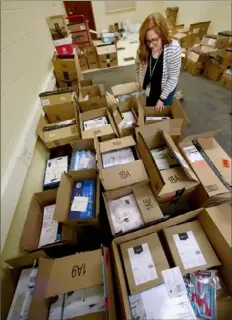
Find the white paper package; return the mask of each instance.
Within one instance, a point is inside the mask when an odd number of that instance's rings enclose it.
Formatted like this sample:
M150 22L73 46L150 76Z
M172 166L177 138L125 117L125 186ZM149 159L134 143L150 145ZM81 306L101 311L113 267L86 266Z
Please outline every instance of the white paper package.
M64 294L60 294L62 295L57 295L49 299L51 303L50 308L50 310L48 320L62 320L63 316L64 298Z
M103 285L99 285L88 288L81 289L77 291L73 291L65 294L65 298L63 314L63 319L65 320L84 315L100 312L106 311L105 299L104 294L104 290Z
M134 195L130 194L130 195L119 198L120 199L112 200L108 201L109 208L112 221L115 233L124 233L131 230L138 228L142 225L144 224L142 217L135 199Z
M156 121L169 120L172 118L168 117L151 117L153 116L149 117L151 116L145 118L145 122L152 121Z
M100 118L93 119L91 120L87 120L83 122L84 128L84 130L87 130L103 126L107 124L108 124L107 118L106 117L102 117Z
M129 147L127 148L125 148L102 153L102 156L103 168L107 168L123 164L135 161L135 160L132 149Z
M172 154L168 147L164 147L160 148L151 150L151 153L154 160L157 166L160 171L169 169L170 168L180 166L175 158Z
M57 221L53 220L54 213L55 209L55 205L56 204L44 207L43 219L39 243L38 247L39 247L52 243L54 243L57 239L58 225L59 225Z
M146 319L161 320L165 319L168 320L174 319L191 320L196 319L195 315L190 302L188 298L187 293L179 297L168 297L167 289L164 284L160 285L132 296L129 296L130 308L131 306L132 319L148 320Z
M29 278L32 270L32 268L28 269L26 269L22 270L19 278L17 286L15 292L14 296L8 315L7 320L12 320L19 319L25 298L26 295Z
M130 127L136 123L136 120L132 112L130 111L126 112L122 112L123 119L120 123L119 126L122 130L122 128Z
M68 156L62 156L64 157L60 157L48 160L46 166L44 182L44 187L52 186L57 184L60 181L62 173L67 172L68 170Z

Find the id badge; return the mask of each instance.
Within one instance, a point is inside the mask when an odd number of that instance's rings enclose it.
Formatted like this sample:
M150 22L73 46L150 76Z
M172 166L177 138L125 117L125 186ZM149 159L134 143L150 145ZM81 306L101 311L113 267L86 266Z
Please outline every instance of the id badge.
M152 85L148 84L146 90L146 96L149 97L150 95L151 86Z

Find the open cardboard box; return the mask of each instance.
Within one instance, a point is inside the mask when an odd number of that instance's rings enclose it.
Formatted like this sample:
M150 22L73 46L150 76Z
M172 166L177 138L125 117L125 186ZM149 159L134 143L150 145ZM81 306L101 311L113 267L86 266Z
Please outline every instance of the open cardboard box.
M104 85L102 84L98 84L94 85L86 86L80 88L79 102L80 110L83 112L103 108L107 108L107 101L106 101ZM84 100L86 96L88 96L88 100Z
M53 91L44 92L39 95L43 109L50 123L67 120L75 118L76 115L75 110L77 106L77 93L71 88L63 88L65 89L60 89Z
M103 186L105 190L110 190L134 184L143 181L147 181L148 177L142 160L140 158L136 147L136 143L132 136L128 136L126 137L118 138L107 141L101 142L96 138L95 140L95 144L97 155L97 164L101 181ZM117 150L129 147L132 148L136 160L135 161L119 165L107 168L103 168L102 157L102 153Z
M68 227L64 225L61 225L61 240L45 245L47 246L38 247L42 227L43 219L44 207L51 205L56 203L57 189L53 189L37 193L35 193L32 197L26 219L22 233L20 241L20 246L23 250L27 250L31 251L43 248L51 248L56 246L71 243L75 244L77 240L76 229Z
M112 139L118 136L118 133L112 117L110 113L107 108L99 108L101 109L97 109L89 111L84 112L79 114L80 122L81 133L82 139L94 138L95 136L100 137L102 141L104 141ZM106 117L109 123L103 126L87 130L84 130L84 121L100 118L101 117Z
M120 236L122 234L115 234L114 228L109 207L108 201L115 200L120 198L131 194L134 195L137 204L141 214L144 225L139 228L143 228L149 225L157 223L164 217L162 212L158 204L150 186L148 181L143 182L121 188L104 192L103 197L110 226L111 232L114 237ZM135 231L133 230L127 232L127 233Z
M49 123L47 119L45 117L41 116L37 125L36 132L40 138L49 149L56 147L61 146L68 144L73 141L80 139L80 135L79 122L77 118L71 119L73 122L71 125L56 129L55 126L60 124L59 122L57 123ZM45 126L46 127L53 127L54 125L54 130L44 131Z
M135 131L135 127L137 126L138 113L138 109L137 105L136 100L133 96L131 98L125 101L112 106L114 120L118 130L120 137L126 137L124 136L134 135ZM135 119L136 123L131 125L132 126L125 126L125 121L122 113L124 113L125 112L131 112Z
M84 52L87 58L89 69L93 69L100 68L100 65L96 48L95 46L89 46L84 48Z
M169 117L172 119L168 120L164 120L170 122L170 126L173 119L175 120L178 119L181 121L180 124L180 130L183 130L189 123L189 121L179 101L175 98L174 98L172 106L164 108L162 111L158 111L152 106L146 106L146 97L144 93L143 95L139 95L137 98L138 108L138 113L139 115L138 120L138 124L141 128L142 127L146 124L146 117ZM149 121L150 124L153 121Z
M6 266L4 266L1 279L1 319L7 319L8 314L10 310L11 304L13 300L15 292L22 269L32 268L35 261L36 260L42 257L46 258L47 256L43 250L35 252L31 253L25 253L20 255L16 257L5 261Z
M112 320L116 319L113 282L110 257L108 248L102 248L102 249L77 253L75 255L67 256L62 258L52 259L41 258L39 261L39 266L35 290L30 308L29 319L48 320L49 306L48 298L57 295L91 287L97 285L104 284L104 293L106 301L106 311L73 318L74 319L92 320L96 319L103 320L107 319Z
M232 90L232 69L226 69L223 74L220 81L220 84L227 89Z
M81 80L80 83L80 87L82 88L94 85L93 80L89 79L87 80Z
M136 83L135 82L131 82L131 83L120 84L112 87L111 88L113 95L116 97L123 95L129 94L133 93L137 91L136 87Z
M200 44L204 46L215 48L216 41L217 37L217 35L211 34L208 34L204 35L202 39Z
M168 220L147 228L113 239L112 246L113 256L118 295L120 300L121 316L124 319L131 319L131 312L128 297L129 294L123 267L120 254L120 245L129 241L134 240L152 233L159 233L166 228L192 221L198 221L203 229L218 257L223 264L220 268L221 274L226 285L232 294L231 279L231 277L228 271L231 266L231 227L231 213L230 215L231 207L228 205L225 205L216 207L204 209L202 208ZM218 319L223 320L231 318L227 316L232 314L231 301L226 297L217 299ZM225 267L227 272L227 273L222 272ZM170 265L172 268L174 265Z
M229 156L220 146L215 139L216 132L208 132L203 134L188 136L179 143L179 148L200 181L200 186L196 189L195 199L199 206L204 206L215 205L231 199L232 174L231 169L232 162ZM217 172L218 176L213 172Z
M230 47L232 42L232 35L231 31L223 31L219 32L217 36L217 40L215 46L216 48L220 49L224 49Z
M194 191L199 184L199 182L192 170L182 156L180 152L170 136L166 132L162 131L157 131L155 132L151 132L150 136L143 137L141 133L138 134L137 144L138 150L143 161L151 181L151 184L157 197L159 202L169 202L171 199L185 195ZM177 162L179 166L160 171L157 166L150 150L159 148L163 147L167 147Z
M60 184L58 189L56 202L56 206L53 219L69 226L73 226L98 225L99 221L99 213L100 197L100 180L97 171L94 169L88 169L84 170L74 171L62 174ZM69 214L71 206L71 201L72 195L73 185L75 181L81 181L84 180L95 180L95 191L94 208L94 212L93 217L89 218L81 219L69 220Z
M94 143L94 139L81 139L74 142L70 143L71 146L73 151L81 151L83 150L88 151L88 150L96 154L96 151Z
M212 21L207 21L203 22L199 22L190 24L189 30L189 34L190 33L195 36L201 39L204 35L206 35L211 22Z

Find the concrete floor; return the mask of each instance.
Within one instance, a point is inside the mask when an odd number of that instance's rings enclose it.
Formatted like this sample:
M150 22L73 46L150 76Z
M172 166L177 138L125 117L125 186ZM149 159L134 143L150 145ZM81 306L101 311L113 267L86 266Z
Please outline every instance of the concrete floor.
M228 114L232 111L232 96L230 91L220 86L220 84L214 81L207 79L202 76L192 76L185 72L181 72L178 88L184 92L184 100L182 101L182 105L190 122L190 126L183 131L183 136L215 130L221 130L218 133L216 138L219 143L231 157L232 154L232 135L231 131L232 121L232 116ZM93 79L97 83L101 83L105 85L105 90L111 92L110 88L115 85L134 81L135 79L134 65L102 70L83 75L85 79Z

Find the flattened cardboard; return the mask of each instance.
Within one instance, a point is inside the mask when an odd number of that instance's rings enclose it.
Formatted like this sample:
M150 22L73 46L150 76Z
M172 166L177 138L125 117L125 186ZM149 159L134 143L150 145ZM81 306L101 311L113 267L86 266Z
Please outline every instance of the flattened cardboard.
M119 97L117 96L133 93L137 91L136 87L136 83L134 82L130 82L132 83L121 84L111 87L112 92L115 97Z
M112 107L113 112L112 112L114 120L118 130L120 137L124 137L126 136L133 135L135 132L135 127L138 125L136 124L132 125L129 127L122 128L121 125L120 125L123 120L123 116L122 113L124 112L128 112L130 111L133 115L137 123L138 109L136 99L132 97L133 98L131 98L124 102L119 103L113 106Z
M106 46L101 46L96 48L100 65L100 68L103 68L114 67L118 65L118 63L117 49L116 45L108 45Z
M99 140L95 138L95 144L97 155L97 164L99 171L99 175L102 183L105 190L111 190L117 188L126 186L140 182L148 180L148 177L142 160L138 158L139 159L132 162L128 163L108 168L103 168L102 161L102 153L109 151L116 150L128 147L133 147L136 151L135 144L136 144L132 136L126 136L128 137L116 138L109 141L99 142ZM114 177L114 179L111 178Z
M195 190L199 183L197 178L188 165L183 159L180 154L180 152L175 145L172 139L168 134L163 131L157 131L155 132L151 132L150 136L143 137L141 133L138 134L137 142L138 150L143 161L147 171L152 184L154 188L159 201L168 201L174 197L179 196L190 193ZM167 146L176 160L181 166L161 171L159 171L153 158L150 150L162 147Z
M30 308L29 319L43 320L47 319L49 310L48 307L48 301L46 298L56 295L94 286L100 284L104 284L107 294L107 298L108 302L107 307L107 312L80 317L77 319L97 319L107 319L112 320L116 319L114 295L112 281L112 275L109 251L106 247L98 250L78 253L74 255L56 259L40 259L38 274L36 282L36 287Z
M163 218L163 214L157 202L149 184L147 180L144 182L138 183L132 186L128 186L108 191L103 193L103 197L108 218L112 235L115 237L120 236L117 234L115 234L111 216L109 208L108 201L117 199L128 195L133 194L137 203L139 209L144 223L144 227L152 224L157 223ZM134 230L132 230L127 233L134 232Z
M20 246L23 250L27 250L32 251L37 249L54 247L58 245L70 243L76 243L76 230L63 225L62 228L62 236L61 240L47 245L46 246L38 247L41 231L43 219L43 215L44 207L50 205L55 204L56 202L57 189L53 189L37 193L35 193L32 197L31 201L24 226L21 236L20 242Z
M76 114L75 111L77 104L77 96L76 92L71 89L67 88L69 89L59 89L55 91L45 92L40 94L40 98L43 109L50 123L67 120L75 118Z
M88 225L98 225L99 221L99 216L100 194L100 181L96 170L92 169L88 169L84 170L74 171L62 174L60 184L58 189L57 196L56 205L53 219L66 225L71 226L76 226L81 223L81 226ZM95 180L95 205L94 216L93 218L69 220L69 215L71 204L71 199L73 186L73 182L81 180Z
M180 131L184 129L189 123L189 121L182 107L180 102L175 98L174 98L172 106L164 108L161 112L156 110L155 109L155 105L154 107L150 106L146 107L146 96L144 95L140 95L137 97L138 109L138 115L139 113L138 122L139 126L142 127L146 124L145 121L146 117L151 116L167 117L168 116L172 118L169 120L164 120L170 122L170 127L176 126L177 125L176 121L173 126L172 124L172 120L182 120L180 124ZM162 126L163 121L162 121L158 124Z
M201 184L200 188L196 191L196 201L201 205L209 205L218 204L221 202L227 201L231 199L231 193L219 178L215 174L207 162L204 160L192 162L191 160L184 150L186 147L193 146L192 140L197 140L200 144L207 156L228 184L232 186L231 175L231 159L221 147L214 138L216 132L209 132L204 134L187 137L179 143L179 147L182 153L187 160L193 170L197 176Z
M122 255L122 260L125 268L126 276L130 290L130 294L135 294L149 289L163 283L163 278L161 272L163 270L169 269L169 265L157 233L153 233L142 237L120 244L120 247ZM136 286L132 268L128 252L128 249L143 245L143 244L147 244L149 248L150 253L152 257L153 263L155 267L156 271L158 277L155 279Z
M84 112L102 108L107 108L107 101L105 96L105 92L104 85L102 84L97 84L99 85L94 85L82 87L80 91L79 100L79 105L82 112ZM88 100L84 100L85 96L89 96Z
M52 148L63 145L68 144L73 141L80 139L80 135L79 122L75 119L72 120L76 120L76 124L69 126L57 129L50 131L43 131L44 127L49 125L48 121L42 116L41 116L37 125L36 132L42 141L43 141L47 148Z
M190 273L195 271L208 269L220 265L220 261L218 259L199 222L197 221L191 221L193 222L188 222L181 225L175 226L165 229L164 228L164 233L170 250L174 261L175 265L179 267L182 274ZM192 231L199 247L206 262L206 264L202 266L197 266L192 268L186 269L183 264L174 240L173 235L186 232L188 231Z
M100 137L104 141L112 139L118 136L117 130L114 123L112 116L106 108L101 108L99 109L93 110L81 113L80 113L79 117L80 119L80 123L81 133L82 139L87 139L96 137ZM84 121L98 118L100 117L105 117L107 118L109 123L106 125L96 128L91 129L84 131L83 128L83 123Z

